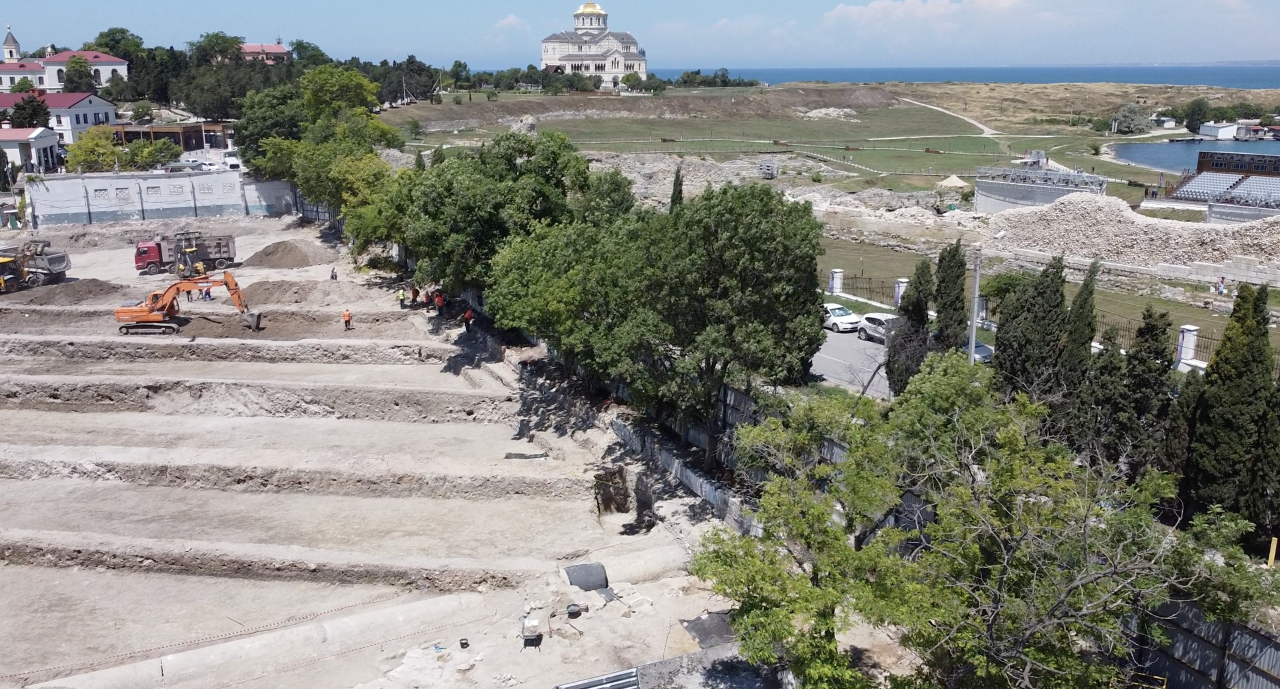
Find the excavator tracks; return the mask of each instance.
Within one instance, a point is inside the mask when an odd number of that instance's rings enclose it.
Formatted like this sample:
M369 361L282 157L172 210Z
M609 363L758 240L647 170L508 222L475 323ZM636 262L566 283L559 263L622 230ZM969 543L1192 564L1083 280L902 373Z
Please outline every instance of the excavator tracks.
M174 324L164 324L137 324L120 326L119 331L121 335L172 335L176 334L180 331L180 327Z

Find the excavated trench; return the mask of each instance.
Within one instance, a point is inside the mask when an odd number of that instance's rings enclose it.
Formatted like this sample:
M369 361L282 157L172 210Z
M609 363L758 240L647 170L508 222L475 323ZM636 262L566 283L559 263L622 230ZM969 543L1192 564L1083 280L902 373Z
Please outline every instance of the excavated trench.
M345 331L341 321L341 310L321 311L267 305L262 308L262 329L256 333L244 326L236 312L197 310L182 313L182 330L176 337L135 335L138 339L227 338L258 340L300 340L314 338L345 340L375 339L412 341L417 340L430 341L431 320L427 314L417 311L353 311L353 330ZM118 334L119 323L115 321L112 308L85 306L74 307L0 306L0 332L38 335L105 336Z
M416 498L498 500L520 497L564 500L587 499L592 495L592 479L563 476L460 475L395 472L371 473L353 471L212 464L164 464L101 460L88 461L10 456L23 454L22 447L0 447L0 479L24 480L59 479L80 479L158 487L250 493L298 493L383 498Z
M122 539L99 539L96 543L85 540L80 542L57 534L0 529L0 563L58 568L76 568L282 581L302 581L337 584L379 584L442 592L473 591L482 585L491 588L514 588L524 581L543 573L533 569L496 569L488 567L459 567L376 561L371 559L325 559L326 554L312 551L305 557L259 555L220 549L211 545L166 545Z
M166 360L193 361L241 361L267 363L366 364L442 364L459 351L456 347L437 342L312 340L274 341L230 339L211 339L193 340L189 338L95 337L9 335L0 337L0 357L39 357L77 360L122 362Z
M517 408L514 395L476 391L443 391L349 386L149 379L119 379L67 376L8 376L0 377L0 408L69 412L153 412L172 415L195 414L228 417L268 416L272 417L356 419L405 422L513 422Z

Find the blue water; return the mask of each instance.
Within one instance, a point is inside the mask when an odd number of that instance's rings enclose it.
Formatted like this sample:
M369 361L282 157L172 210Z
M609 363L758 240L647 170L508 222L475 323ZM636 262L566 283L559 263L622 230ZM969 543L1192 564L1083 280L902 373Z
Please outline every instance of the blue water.
M1280 141L1269 141L1243 142L1232 141L1204 142L1199 144L1181 143L1131 143L1114 145L1117 158L1126 162L1175 173L1180 173L1185 169L1194 169L1197 165L1199 153L1203 151L1214 151L1280 155Z
M1246 89L1267 89L1280 88L1280 65L1264 66L1093 66L894 68L752 68L730 69L731 76L758 80L770 84L798 81L852 82L856 83L903 82L1038 83L1102 83L1198 85ZM686 69L653 69L660 77L671 79L678 78ZM703 75L714 72L715 68L702 68Z

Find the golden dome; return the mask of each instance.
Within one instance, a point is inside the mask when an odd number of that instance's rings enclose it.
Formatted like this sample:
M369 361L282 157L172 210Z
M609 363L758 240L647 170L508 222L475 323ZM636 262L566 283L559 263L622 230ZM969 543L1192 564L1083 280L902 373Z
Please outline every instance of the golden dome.
M608 14L595 2L588 2L583 5L580 8L575 14L577 15L584 14L595 14L604 15Z

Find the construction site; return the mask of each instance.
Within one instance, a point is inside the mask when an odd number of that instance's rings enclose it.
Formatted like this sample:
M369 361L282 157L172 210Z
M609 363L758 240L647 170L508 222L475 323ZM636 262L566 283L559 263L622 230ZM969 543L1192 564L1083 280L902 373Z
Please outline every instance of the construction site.
M393 284L379 272L355 266L333 237L287 218L49 227L40 232L56 248L70 251L70 269L59 282L0 294L0 687L548 687L689 654L701 648L684 623L729 606L686 573L691 547L716 520L699 499L671 485L618 445L606 420L620 413L538 377L546 357L535 348L507 348L480 332L467 333L448 304L443 315L417 301L401 309ZM181 259L152 273L143 262L143 246L196 232L202 257L224 267L188 277ZM178 324L178 335L142 334L134 324ZM214 237L233 252L220 258L203 255Z

